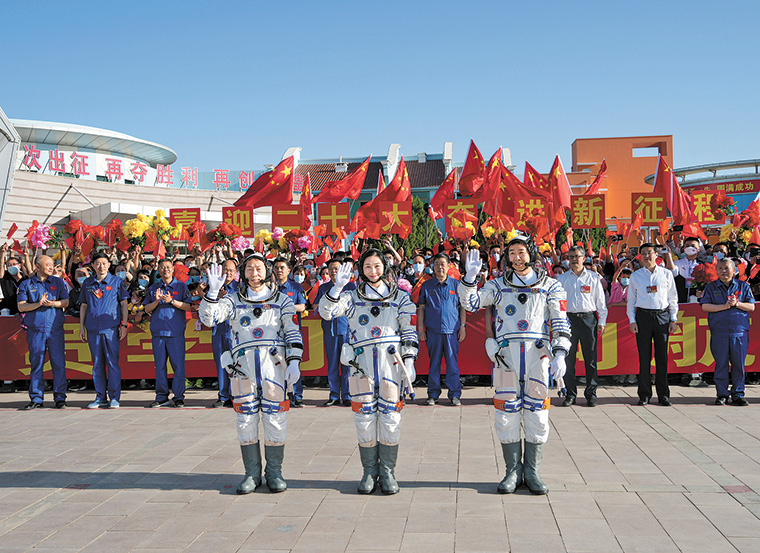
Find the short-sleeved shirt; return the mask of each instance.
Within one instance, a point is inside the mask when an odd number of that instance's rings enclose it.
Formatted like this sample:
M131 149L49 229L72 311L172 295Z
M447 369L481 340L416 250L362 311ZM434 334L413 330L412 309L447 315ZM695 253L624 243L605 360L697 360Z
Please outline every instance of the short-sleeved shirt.
M294 305L305 305L307 302L302 285L297 283L289 278L288 278L285 283L281 285L277 282L279 291L288 296L292 301ZM297 315L299 326L301 321L301 313L297 311Z
M79 296L80 305L87 304L87 309L84 324L88 332L97 333L118 327L121 323L121 308L120 303L128 299L129 295L122 285L123 280L109 272L102 281L98 281L95 275L91 275L83 282Z
M418 305L426 305L424 322L427 332L443 334L452 334L458 332L460 325L459 309L460 305L458 293L459 281L447 275L446 281L441 282L436 278L430 278L421 285L419 294Z
M348 318L344 316L340 316L329 320L322 319L321 323L322 329L324 334L328 334L332 336L348 336ZM334 285L333 281L328 281L320 285L314 303L315 307L319 303L320 299L332 289ZM356 285L352 282L350 282L343 288L343 292L356 289Z
M160 302L151 315L150 329L152 334L158 336L175 336L184 335L186 324L186 312L168 303ZM153 303L159 293L169 293L174 301L187 302L190 296L187 286L182 282L175 278L167 285L160 279L148 288L143 305Z
M40 301L43 294L47 293L47 298L52 301L65 300L69 298L68 290L64 281L57 276L49 276L43 281L35 274L19 284L17 295L18 302L36 303ZM59 308L41 306L33 311L25 312L24 323L29 329L40 331L57 331L63 329L64 315L63 310Z
M735 307L726 310L708 313L708 325L712 334L721 336L742 335L749 331L750 323L750 313ZM728 296L736 294L738 302L755 304L755 300L748 283L733 278L728 287L719 279L707 284L700 299L700 304L725 304L728 300Z

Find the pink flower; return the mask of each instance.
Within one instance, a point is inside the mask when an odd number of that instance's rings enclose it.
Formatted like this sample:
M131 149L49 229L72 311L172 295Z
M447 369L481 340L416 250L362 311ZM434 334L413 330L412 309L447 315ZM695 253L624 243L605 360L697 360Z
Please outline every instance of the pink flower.
M300 237L297 241L298 249L304 250L308 250L311 246L312 241L310 235Z
M50 235L51 227L46 225L39 225L35 231L29 239L30 243L36 248L37 247L44 249L47 249L47 245L50 240Z
M411 283L407 280L403 278L399 278L398 281L398 285L399 289L403 290L410 294L411 294L412 290L412 288Z
M282 237L284 236L284 232L282 228L278 227L276 227L273 231L271 236L273 240L277 241L278 240Z
M241 236L231 241L231 246L234 251L243 251L251 246L249 240Z

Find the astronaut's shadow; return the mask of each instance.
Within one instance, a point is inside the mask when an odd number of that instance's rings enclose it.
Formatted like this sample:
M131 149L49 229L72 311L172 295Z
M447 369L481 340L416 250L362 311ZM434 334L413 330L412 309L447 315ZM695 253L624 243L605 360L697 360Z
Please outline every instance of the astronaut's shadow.
M217 491L221 494L234 494L242 475L235 473L207 473L201 474L170 472L88 472L37 470L0 472L0 489L55 488L66 490L152 490L175 491L182 490ZM473 490L478 493L496 494L496 482L467 482L421 481L409 482L399 479L400 491L425 489L446 490ZM357 495L357 481L348 481L315 480L299 478L289 478L285 475L290 490L330 490L349 495ZM265 485L261 485L254 493L270 493ZM374 495L382 495L378 487Z

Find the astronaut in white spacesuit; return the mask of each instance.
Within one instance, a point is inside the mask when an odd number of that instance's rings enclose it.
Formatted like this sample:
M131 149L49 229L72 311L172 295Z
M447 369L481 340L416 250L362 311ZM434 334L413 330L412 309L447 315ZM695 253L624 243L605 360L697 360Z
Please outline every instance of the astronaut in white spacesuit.
M358 437L360 455L364 472L358 488L359 493L368 494L376 490L378 479L383 494L394 494L400 491L394 475L400 437L401 414L405 393L412 393L412 383L415 378L414 362L418 351L417 329L410 322L416 309L407 292L398 288L395 276L380 250L370 249L361 256L359 265L361 281L356 289L342 293L343 287L349 282L352 272L352 264L345 264L340 267L333 287L319 303L319 315L327 320L340 316L348 317L349 343L343 346L341 362L351 367L349 389Z
M459 289L460 301L467 311L475 312L484 307L494 306L494 334L497 339L489 338L486 342L487 353L494 363L493 378L496 433L501 443L506 465L506 475L496 489L501 493L512 493L523 481L533 494L546 494L549 490L540 477L539 471L545 443L549 433L549 373L555 380L561 380L565 372L565 358L570 346L570 327L566 312L566 293L561 283L547 276L538 263L539 252L530 238L517 237L507 244L505 262L507 269L502 277L488 281L479 291L474 284L482 263L477 250L470 251L467 256L465 277L461 279ZM525 434L524 457L521 448L521 422Z
M246 473L236 492L242 494L252 493L262 482L262 463L258 433L258 425L260 412L264 428L266 468L264 472L269 490L276 493L288 489L281 472L287 431L286 412L290 409L286 391L300 378L299 366L303 351L303 342L294 305L291 299L273 283L271 263L262 255L255 253L246 258L241 266L239 292L216 299L225 279L220 264L208 268L208 290L200 306L199 315L202 323L210 327L228 320L231 327L232 349L222 354L222 363L230 374L231 390L234 408L237 414L237 431Z

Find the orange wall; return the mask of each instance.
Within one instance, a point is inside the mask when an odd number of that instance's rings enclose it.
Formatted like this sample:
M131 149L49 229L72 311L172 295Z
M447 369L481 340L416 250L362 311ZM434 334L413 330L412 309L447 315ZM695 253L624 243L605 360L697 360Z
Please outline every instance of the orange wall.
M672 135L578 139L572 143L572 172L568 173L568 178L571 185L589 185L597 174L603 160L606 159L607 169L606 177L602 181L601 190L606 196L606 214L608 224L613 224L611 217L630 221L631 213L631 194L635 192L651 192L652 186L645 183L643 178L656 172L657 156L649 157L633 157L633 148L645 148L656 147L671 167L673 166L673 140ZM585 188L572 188L573 194L582 194ZM589 169L591 172L580 172Z

